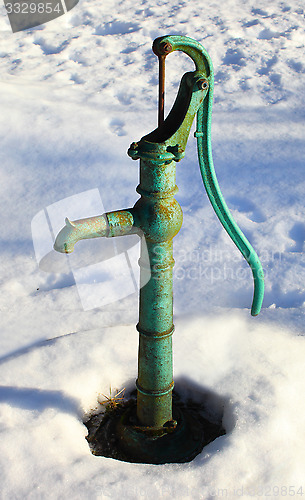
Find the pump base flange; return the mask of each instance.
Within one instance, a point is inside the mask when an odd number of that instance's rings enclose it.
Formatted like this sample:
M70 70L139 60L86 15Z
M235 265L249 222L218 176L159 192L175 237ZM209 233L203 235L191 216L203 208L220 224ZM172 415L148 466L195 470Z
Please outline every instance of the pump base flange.
M225 433L221 423L211 422L198 411L198 406L194 412L194 406L180 403L173 406L173 417L178 424L173 428L164 428L164 431L159 429L155 431L151 429L141 427L137 425L136 410L136 402L132 400L110 411L99 421L97 416L93 417L85 424L89 431L87 438L91 451L95 455L108 457L127 462L156 464L173 463L182 463L191 461L202 451L203 447Z

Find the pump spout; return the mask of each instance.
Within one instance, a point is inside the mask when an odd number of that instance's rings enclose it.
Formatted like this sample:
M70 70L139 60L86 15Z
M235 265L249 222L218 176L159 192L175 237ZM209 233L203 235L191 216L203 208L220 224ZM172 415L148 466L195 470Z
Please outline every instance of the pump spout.
M107 236L108 228L107 220L105 214L99 216L71 221L67 217L65 220L66 225L62 229L57 236L54 245L55 250L62 253L69 253L73 252L75 244L82 239L86 239Z
M138 233L138 229L134 222L133 209L126 209L121 211L109 212L98 216L71 221L67 217L65 220L66 225L62 229L57 236L54 245L55 250L62 253L69 253L73 252L75 244L80 240L101 237L105 237L122 236L126 234L131 234Z

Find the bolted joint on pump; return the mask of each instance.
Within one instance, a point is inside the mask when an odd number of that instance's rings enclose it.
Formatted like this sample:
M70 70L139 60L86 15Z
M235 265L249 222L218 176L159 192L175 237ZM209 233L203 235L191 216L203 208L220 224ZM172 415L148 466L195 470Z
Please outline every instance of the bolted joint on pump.
M167 56L171 51L172 53L173 48L170 42L166 41L162 41L164 40L164 37L160 37L156 39L155 39L153 43L152 49L154 53L158 56Z
M200 78L197 82L198 88L202 90L207 90L209 85L209 84L208 80Z
M184 74L181 80L177 96L173 106L166 119L152 132L143 137L137 142L133 142L128 149L128 155L135 160L140 159L144 161L148 161L155 165L169 164L172 161L178 162L185 156L185 150L191 127L195 116L207 95L209 87L209 81L201 72L195 71Z
M169 145L166 143L153 143L146 141L144 137L137 143L132 143L127 152L130 157L134 160L140 159L151 162L155 165L159 165L168 164L173 161L178 162L184 157L185 153L184 149L178 144L173 145Z

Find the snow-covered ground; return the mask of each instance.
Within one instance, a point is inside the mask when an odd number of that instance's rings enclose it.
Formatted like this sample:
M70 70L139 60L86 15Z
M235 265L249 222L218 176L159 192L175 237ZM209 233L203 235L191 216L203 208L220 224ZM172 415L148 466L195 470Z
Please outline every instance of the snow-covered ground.
M83 0L68 14L37 28L13 34L3 6L0 19L1 185L1 330L0 443L1 499L201 498L268 498L305 496L304 355L305 258L304 184L305 124L304 2L297 0L272 2L233 0L224 2L163 0L148 2ZM99 393L109 393L109 386L120 389L135 381L137 366L137 292L102 306L83 309L72 270L57 272L66 260L65 255L38 267L33 245L31 226L47 211L61 228L65 217L98 215L88 206L77 201L98 191L106 211L132 206L137 198L138 164L126 156L128 145L156 127L158 64L150 46L156 36L179 34L192 37L204 45L213 59L216 79L212 135L215 167L225 199L237 221L260 256L266 275L266 293L262 313L256 318L251 317L252 278L250 270L218 222L204 192L197 161L195 140L190 136L185 159L177 165L178 200L184 212L184 226L175 239L175 310L174 361L176 385L216 394L225 405L224 424L228 432L209 445L189 464L160 465L130 464L92 455L85 439L86 429L81 420L96 406ZM176 52L167 58L167 110L172 104L182 74L192 69L191 60ZM81 242L92 261L103 258L103 240ZM43 244L44 232L40 240L36 230L36 247ZM70 213L55 209L66 204Z

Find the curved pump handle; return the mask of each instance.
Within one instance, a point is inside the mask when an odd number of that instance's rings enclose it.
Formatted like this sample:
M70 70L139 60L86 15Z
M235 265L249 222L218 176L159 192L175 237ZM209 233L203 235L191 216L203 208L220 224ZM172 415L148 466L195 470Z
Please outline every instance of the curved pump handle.
M165 67L165 57L170 53L177 50L181 51L188 55L192 59L195 64L197 73L203 78L208 78L210 75L211 62L208 54L206 52L204 58L202 53L203 47L197 42L190 38L182 36L163 36L154 40L152 48L153 52L158 56L159 60L159 103L158 124L160 128L164 121L164 113Z
M260 312L263 300L264 292L264 275L261 263L256 253L247 239L233 218L222 195L217 179L213 163L211 141L211 127L212 107L214 83L214 76L212 63L209 55L202 45L190 38L181 36L166 36L155 39L153 46L153 51L158 55L160 64L159 77L159 128L162 128L164 117L164 63L166 55L176 50L186 53L194 62L198 73L206 78L208 82L208 90L204 98L197 111L197 128L195 135L197 142L199 162L203 182L210 201L221 223L250 266L253 274L254 282L254 292L251 313L254 317Z

